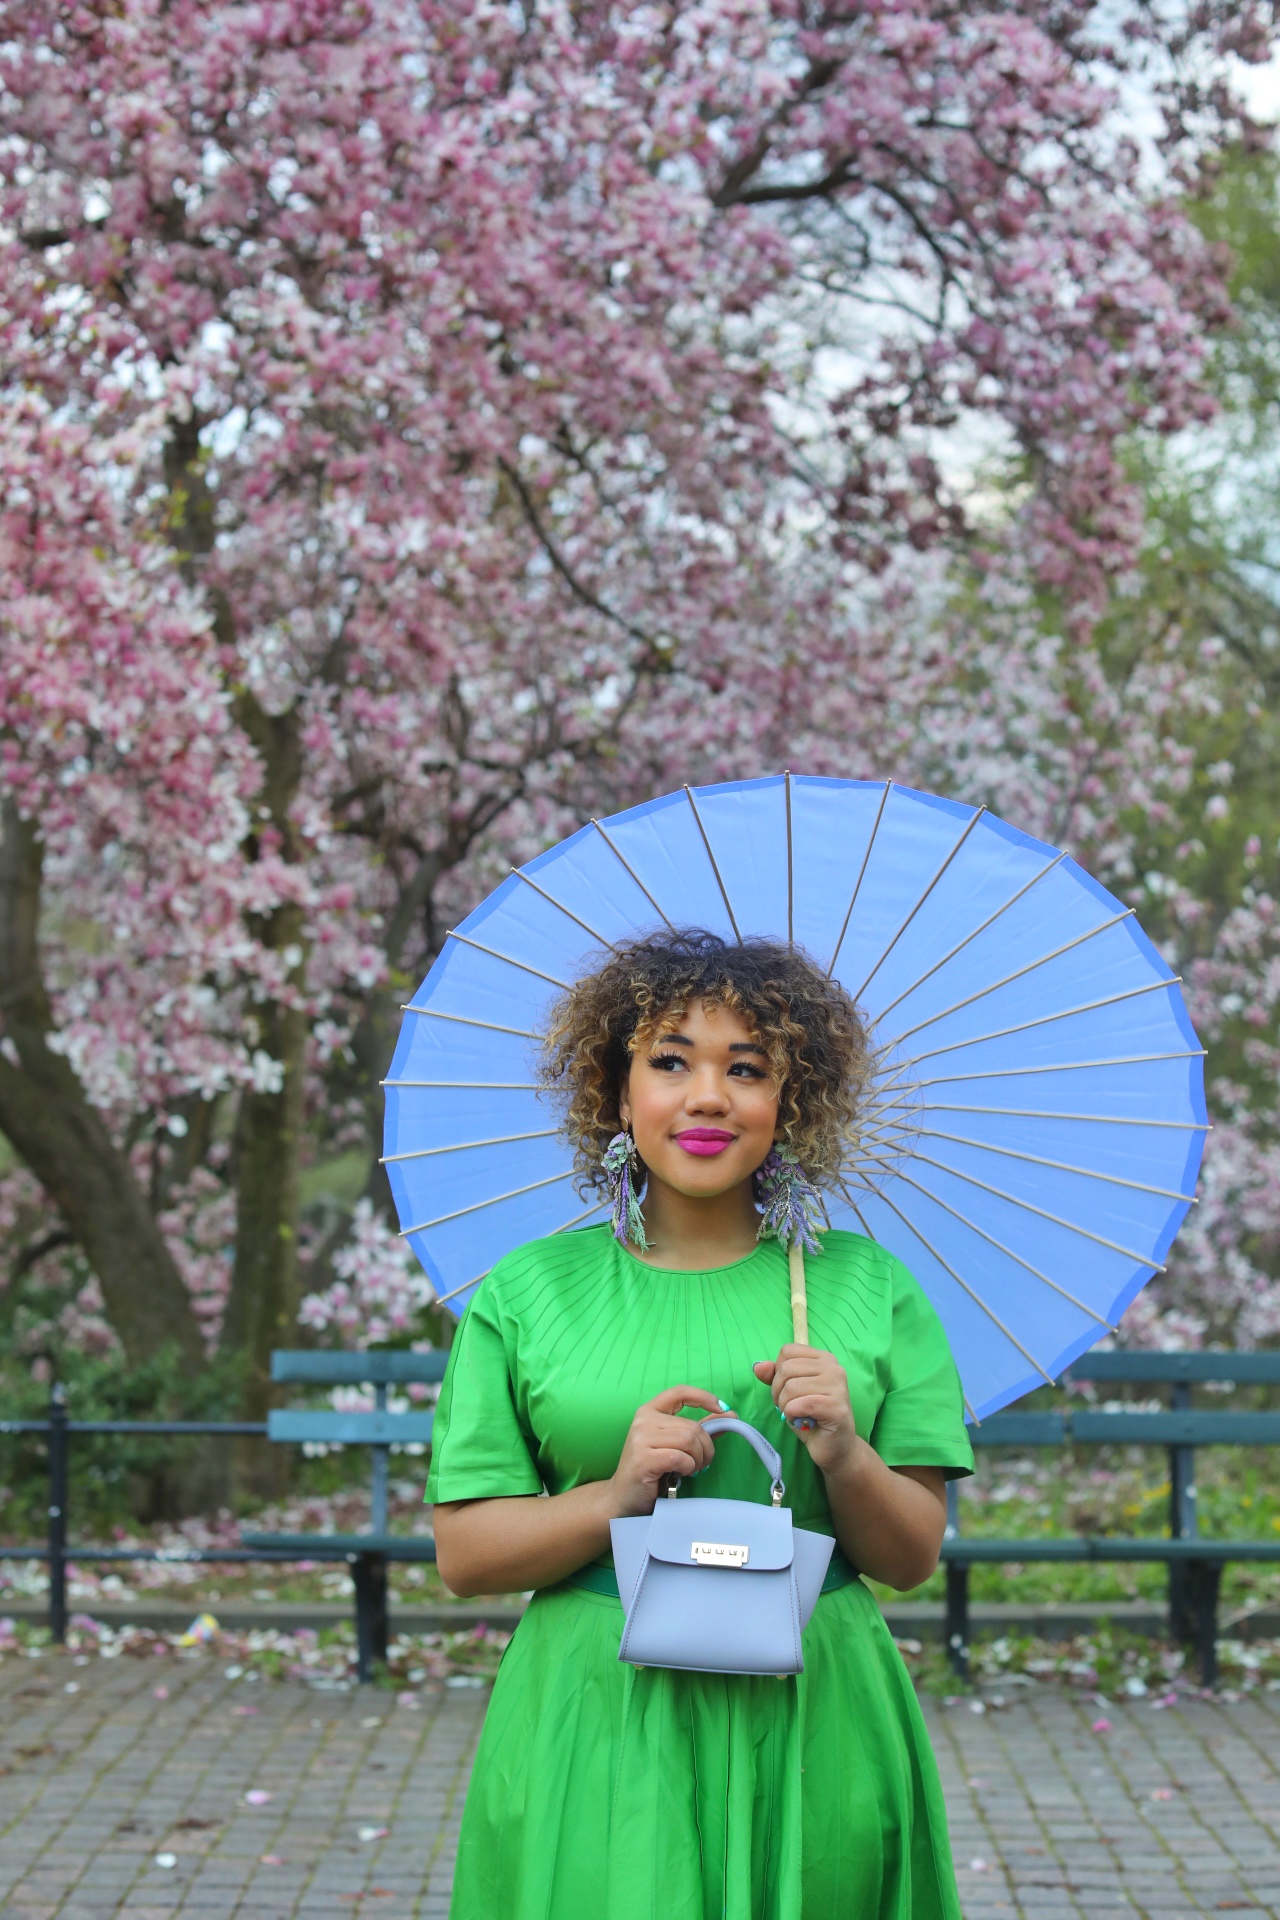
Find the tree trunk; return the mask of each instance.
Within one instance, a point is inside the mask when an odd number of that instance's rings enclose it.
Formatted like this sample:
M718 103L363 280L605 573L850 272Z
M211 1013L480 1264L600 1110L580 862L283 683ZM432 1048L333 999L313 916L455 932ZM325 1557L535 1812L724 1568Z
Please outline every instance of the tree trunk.
M222 1349L243 1359L242 1418L263 1419L271 1403L270 1354L291 1337L299 1300L297 1249L307 1016L285 1003L265 1002L258 1009L258 1054L264 1085L242 1094L236 1126L234 1169L237 1211L233 1275L221 1336ZM185 419L171 418L163 461L170 494L170 537L181 552L184 577L207 590L218 636L228 647L235 644L235 618L223 590L203 583L201 561L214 550L215 502L207 483L199 417L194 410ZM297 710L269 713L249 690L241 690L235 701L236 718L259 754L264 775L258 801L286 861L301 857L292 810L302 778L303 754ZM283 954L296 947L299 957L288 965L289 982L301 991L306 976L302 911L290 903L250 922L253 933L266 947ZM287 1450L249 1440L237 1451L237 1480L259 1493L277 1492L289 1469Z
M223 1327L223 1346L244 1356L242 1417L262 1420L270 1403L270 1355L274 1348L288 1344L299 1304L297 1236L300 1204L300 1155L303 1121L303 1084L307 1022L304 1013L272 1002L261 1010L259 1058L266 1056L265 1076L273 1073L279 1084L242 1094L235 1139L237 1214L233 1279ZM297 932L300 915L291 907L272 916L272 932L287 946L290 927Z
M0 1054L0 1127L47 1192L98 1278L109 1319L131 1363L141 1363L171 1346L192 1369L204 1366L203 1342L186 1288L127 1159L117 1147L67 1059L49 1044L54 1023L37 944L43 852L35 822L23 819L11 798L0 807L0 1012L8 1045Z
M270 1357L273 1349L290 1343L299 1304L298 1243L307 1015L284 1000L262 1002L256 1010L259 1030L254 1060L262 1083L242 1094L235 1135L236 1235L232 1282L222 1333L223 1348L239 1355L243 1364L241 1414L246 1419L264 1419L271 1404ZM238 718L260 753L264 777L259 799L286 859L297 857L296 832L291 813L301 779L303 759L297 712L268 713L246 692L237 701ZM306 977L305 931L302 910L290 902L251 922L253 934L263 945L285 957L290 985L301 993ZM284 1448L249 1441L237 1450L237 1477L243 1486L263 1496L278 1493L287 1481L291 1459Z

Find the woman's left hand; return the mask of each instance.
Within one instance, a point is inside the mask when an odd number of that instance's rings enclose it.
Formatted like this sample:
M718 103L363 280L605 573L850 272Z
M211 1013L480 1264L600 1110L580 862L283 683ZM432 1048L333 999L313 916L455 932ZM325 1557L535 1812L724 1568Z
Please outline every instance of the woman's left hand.
M803 1419L815 1423L810 1427L795 1430L816 1464L824 1473L838 1472L851 1463L857 1447L856 1426L849 1395L847 1374L832 1353L792 1342L783 1346L776 1361L755 1363L755 1376L771 1387L774 1401L788 1421Z

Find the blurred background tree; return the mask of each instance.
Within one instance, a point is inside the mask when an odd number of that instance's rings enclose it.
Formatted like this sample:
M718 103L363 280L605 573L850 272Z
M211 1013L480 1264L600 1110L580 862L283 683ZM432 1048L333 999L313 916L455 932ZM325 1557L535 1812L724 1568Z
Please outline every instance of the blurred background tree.
M1271 876L1276 844L1270 724L1275 173L1232 83L1270 50L1266 9L890 4L848 11L771 1L523 10L332 0L259 12L232 5L2 5L0 509L0 1131L11 1152L0 1190L7 1253L0 1308L21 1364L58 1365L69 1348L163 1371L176 1407L198 1374L249 1415L265 1407L269 1349L301 1337L408 1339L426 1331L427 1291L388 1223L378 1096L397 1013L452 922L507 869L589 816L675 785L777 769L898 777L980 799L1071 850L1132 898L1189 974L1213 1057L1217 1117L1202 1220L1134 1323L1141 1338L1267 1338L1274 1330Z

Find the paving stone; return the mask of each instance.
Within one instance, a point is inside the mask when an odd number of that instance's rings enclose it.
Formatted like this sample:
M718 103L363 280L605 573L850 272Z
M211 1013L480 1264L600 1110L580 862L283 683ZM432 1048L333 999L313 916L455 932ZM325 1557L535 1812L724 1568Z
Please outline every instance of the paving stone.
M927 1701L926 1714L947 1793L965 1920L992 1920L1000 1912L1025 1920L1194 1920L1228 1911L1251 1912L1261 1920L1280 1917L1280 1697L1268 1694L1237 1702L1189 1701L1174 1709L1154 1709L1148 1701L1107 1705L1110 1733L1092 1733L1097 1707L1049 1687L1031 1689L1004 1710L980 1716ZM975 1854L989 1863L981 1878L965 1868Z

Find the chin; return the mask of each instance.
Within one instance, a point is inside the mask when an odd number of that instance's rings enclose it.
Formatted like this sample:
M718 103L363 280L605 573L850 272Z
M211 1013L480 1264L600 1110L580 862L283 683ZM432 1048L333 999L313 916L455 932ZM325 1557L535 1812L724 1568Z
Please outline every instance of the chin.
M750 1178L750 1172L730 1171L714 1163L690 1166L686 1157L681 1155L681 1165L658 1169L661 1178L672 1188L686 1197L715 1199L742 1185L744 1180Z

